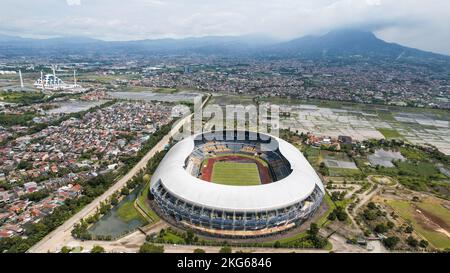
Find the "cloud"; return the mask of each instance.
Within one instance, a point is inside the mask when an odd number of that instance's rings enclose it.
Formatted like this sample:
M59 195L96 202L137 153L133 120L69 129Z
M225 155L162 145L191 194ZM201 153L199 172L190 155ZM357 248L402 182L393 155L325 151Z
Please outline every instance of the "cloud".
M80 6L81 4L81 0L66 0L67 4L70 6Z
M20 0L2 0L0 4L0 33L20 35L59 36L86 36L110 40L119 40L163 38L180 38L192 36L265 34L283 39L290 39L305 35L322 34L337 28L356 28L373 31L382 38L414 47L450 54L450 17L447 12L450 8L450 1L446 0L279 0L232 0L222 1L200 0L129 0L125 1L115 0L85 0L81 6L81 0L42 0L38 1ZM24 4L29 8L23 9Z
M366 0L366 3L370 6L380 6L381 4L381 0Z

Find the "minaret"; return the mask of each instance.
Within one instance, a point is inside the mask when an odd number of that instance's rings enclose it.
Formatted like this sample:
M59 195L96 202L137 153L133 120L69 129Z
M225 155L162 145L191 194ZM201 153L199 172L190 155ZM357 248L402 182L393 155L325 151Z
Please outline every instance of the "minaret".
M44 80L43 76L43 72L41 69L41 78L42 90L45 90Z
M54 76L53 80L53 84L56 84L56 74L55 67L56 66L52 65L53 75Z
M74 87L78 86L77 85L76 76L76 71L74 68Z
M19 74L21 86L21 89L24 89L24 85L21 71L19 68Z

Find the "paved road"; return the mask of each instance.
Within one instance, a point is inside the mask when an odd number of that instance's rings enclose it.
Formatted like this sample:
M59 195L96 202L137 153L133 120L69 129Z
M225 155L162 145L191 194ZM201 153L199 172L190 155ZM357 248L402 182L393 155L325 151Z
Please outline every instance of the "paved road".
M88 252L96 245L102 246L107 252L122 253L136 253L145 241L145 235L139 231L137 231L115 241L82 241L72 238L66 245L69 247L82 247L84 251ZM233 247L233 251L239 251L257 253L289 253L293 252L300 253L328 253L328 250L302 249L280 248L268 248L256 247L247 248ZM356 245L347 244L345 238L337 234L333 234L329 239L333 246L333 252L344 253L369 253L366 249ZM196 248L200 248L204 250L208 253L218 253L221 247L211 246L176 245L174 244L164 244L165 252L168 253L192 253ZM162 229L168 227L168 224L163 221L161 221L146 229L147 234L153 233L157 233ZM371 253L383 252L382 247L375 245L375 249ZM49 251L59 251L60 248L54 248ZM377 244L377 242L372 243Z
M35 253L44 253L50 251L55 251L56 248L64 246L72 240L71 232L74 225L84 218L95 212L100 203L106 200L114 193L124 187L129 180L140 171L145 168L147 163L157 152L162 151L169 142L170 138L179 131L183 124L189 120L192 116L192 114L179 121L167 135L163 137L161 141L157 144L125 175L100 196L95 199L94 201L87 205L63 224L50 233L39 242L29 249L28 252ZM203 107L208 100L207 98L203 103Z
M81 241L73 239L66 245L69 247L82 247L84 251L88 252L96 245L102 246L106 252L117 253L134 253L138 252L140 247L145 241L145 235L138 231L133 233L116 241L109 242L107 241ZM301 253L326 253L329 251L310 249L312 250L281 248L244 248L232 247L233 251L238 251L240 250L245 252L260 253L288 253L292 252ZM221 247L211 246L178 245L174 244L164 244L165 253L193 253L194 249L200 248L204 250L208 253L218 253ZM156 233L163 228L167 228L167 224L162 221L149 228L151 229L146 231L149 233Z

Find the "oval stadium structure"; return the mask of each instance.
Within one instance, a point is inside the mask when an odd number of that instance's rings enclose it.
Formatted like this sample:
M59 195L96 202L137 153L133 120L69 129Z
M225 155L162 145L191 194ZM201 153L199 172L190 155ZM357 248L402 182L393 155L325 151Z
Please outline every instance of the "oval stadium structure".
M150 189L151 196L164 214L184 226L201 232L219 236L242 237L265 236L292 228L310 218L320 205L324 194L323 184L315 171L297 148L282 139L265 134L242 131L221 131L204 133L184 139L172 147L163 159L152 177Z

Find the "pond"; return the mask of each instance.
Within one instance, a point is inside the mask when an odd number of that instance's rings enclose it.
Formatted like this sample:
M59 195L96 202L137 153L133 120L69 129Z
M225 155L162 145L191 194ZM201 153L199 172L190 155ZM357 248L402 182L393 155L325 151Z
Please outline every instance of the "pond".
M131 207L140 191L142 187L137 187L126 197L120 201L118 205L113 208L106 214L99 219L100 220L88 229L90 233L95 236L111 236L112 238L116 238L124 235L134 231L138 228L143 226L147 224L144 218L140 217L133 217L129 219L125 219L121 216L119 211L125 206L133 208Z
M376 150L375 153L368 156L368 160L369 160L372 166L377 166L377 165L389 168L394 166L395 165L391 162L394 160L399 160L403 161L406 159L400 154L402 153L398 152L380 149L381 150Z

